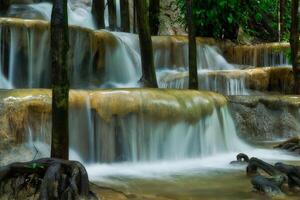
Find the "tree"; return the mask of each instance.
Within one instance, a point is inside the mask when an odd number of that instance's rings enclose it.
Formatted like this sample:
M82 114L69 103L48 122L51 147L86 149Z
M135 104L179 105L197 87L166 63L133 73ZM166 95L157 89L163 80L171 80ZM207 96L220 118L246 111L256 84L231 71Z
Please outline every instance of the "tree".
M196 41L195 26L193 20L193 9L192 11L193 1L191 0L186 0L187 17L187 21L189 33L189 52L188 50L189 58L189 89L198 89L198 81L197 62L197 52Z
M98 29L105 29L105 21L104 14L105 8L105 4L104 0L93 0L92 9L92 13Z
M69 47L68 28L67 0L53 0L53 6L51 20L51 48L52 70L52 132L51 153L51 157L64 159L68 159L69 143L68 111L69 99L69 85L67 56Z
M107 0L108 7L109 17L109 26L110 30L114 31L116 28L116 5L115 0Z
M0 0L0 11L6 10L9 6L10 2L7 0Z
M295 81L295 87L294 85L295 92L296 94L300 94L300 68L299 70L300 65L300 61L299 42L299 21L300 23L299 16L299 0L292 0L292 9L291 13L292 17L292 22L290 40L291 51L292 59L293 72Z
M137 13L137 20L139 32L139 35L141 54L142 70L143 74L141 80L141 82L144 86L157 88L158 87L157 82L154 65L153 56L153 52L152 43L149 25L148 14L147 16L146 0L135 0L135 4Z
M128 0L122 0L120 1L121 17L121 31L126 32L130 32L130 19L129 8L129 4Z
M283 25L284 20L285 8L284 10L285 4L285 0L279 0L278 18L279 22L278 20L278 40L280 43L281 39L281 33Z
M278 32L276 27L278 26L278 1L272 0L206 0L204 1L198 0L193 2L194 17L193 17L196 28L196 35L207 37L212 37L220 39L229 39L236 40L240 29L247 35L254 37L260 40L269 41L273 42L278 41ZM286 34L289 34L290 24L290 12L291 0L285 0L283 8L284 22L282 25L281 30L282 39L288 38ZM186 16L186 0L175 0L183 15L181 16ZM185 23L188 21L183 17L181 17L181 22Z
M137 33L137 15L135 1L133 1L133 5L134 3L133 8L133 33Z
M150 0L149 11L149 17L150 23L151 35L158 35L159 28L160 22L159 23L160 6L160 0Z

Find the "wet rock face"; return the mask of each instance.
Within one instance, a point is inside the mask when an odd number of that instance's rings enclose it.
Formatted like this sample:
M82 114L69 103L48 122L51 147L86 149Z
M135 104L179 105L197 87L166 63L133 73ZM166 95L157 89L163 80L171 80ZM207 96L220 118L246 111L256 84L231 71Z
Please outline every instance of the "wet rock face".
M248 139L266 140L287 138L298 135L300 128L299 120L298 120L300 116L299 111L300 105L299 107L300 97L298 96L229 96L229 104L232 116L235 122L237 130L241 137Z

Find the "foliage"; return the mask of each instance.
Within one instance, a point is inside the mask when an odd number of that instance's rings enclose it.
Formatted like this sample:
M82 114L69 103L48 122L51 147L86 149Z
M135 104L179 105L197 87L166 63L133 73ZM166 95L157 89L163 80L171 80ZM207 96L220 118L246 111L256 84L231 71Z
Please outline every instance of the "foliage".
M211 37L223 39L225 38L230 39L237 39L238 33L240 28L248 35L268 41L277 41L278 39L277 31L278 27L278 10L279 0L204 0L194 0L193 12L194 14L194 19L197 29L197 34L201 36ZM283 38L287 41L289 34L289 29L291 22L290 12L291 0L286 0L284 20L284 24L282 28ZM185 17L185 0L176 0L183 14ZM184 16L181 22L185 22Z

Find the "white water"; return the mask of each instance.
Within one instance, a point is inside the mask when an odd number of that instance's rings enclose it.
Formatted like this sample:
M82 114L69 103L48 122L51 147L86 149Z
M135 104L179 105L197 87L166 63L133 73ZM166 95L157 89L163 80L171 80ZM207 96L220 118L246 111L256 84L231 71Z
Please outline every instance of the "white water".
M90 99L86 99L86 107L81 108L70 112L71 146L71 158L92 164L87 166L91 180L98 181L114 176L124 176L148 178L159 177L177 174L189 174L195 171L203 171L219 169L233 169L227 164L233 159L237 153L242 152L265 159L275 160L279 158L283 160L295 160L295 158L276 151L260 150L255 150L242 142L237 136L233 121L226 107L215 109L213 113L193 124L186 122L158 121L143 115L131 115L124 117L115 116L109 124L95 115L95 111L90 109ZM140 57L137 36L128 34L114 33L117 43L116 48L105 46L105 76L104 84L93 84L94 80L100 77L95 77L92 59L94 55L91 51L92 47L87 38L83 36L78 32L72 32L71 42L73 59L70 61L73 67L72 78L73 86L84 87L134 87L141 76ZM49 35L45 32L40 35L39 40L35 40L38 34L33 30L25 30L28 64L28 71L25 79L20 79L25 76L19 69L20 65L24 65L18 57L18 46L24 38L24 30L19 31L11 27L11 32L9 64L9 82L14 83L18 86L29 87L49 86L49 61ZM219 69L226 70L234 68L211 46L198 46L198 67L200 75L207 73L202 69L209 69L214 70ZM49 141L51 126L50 121L43 121L38 129L35 124L29 124L28 130L28 140L30 145L35 144L40 151L45 155L47 145L39 143ZM230 94L245 94L245 88L243 80L233 79L227 80L225 85L216 81L207 79L201 87L207 89ZM89 10L72 3L69 7L69 16L70 24L93 28L91 17ZM154 51L156 67L172 67L176 66L172 59L170 49ZM50 20L51 5L46 3L30 5L34 9L41 11L46 19ZM187 50L185 45L182 49L184 56L178 58L183 67L187 67ZM186 80L182 79L172 83L170 87L181 88L186 88ZM11 87L7 80L1 75L0 83L3 88ZM1 49L0 56L3 55L3 49ZM176 69L175 74L181 71Z
M92 0L68 0L68 16L70 25L75 25L83 27L92 29L96 29L91 12ZM51 20L52 4L45 2L40 3L28 4L15 4L10 7L8 11L8 16L16 16L24 18L38 17L38 18L42 17L42 19L49 21ZM118 30L121 26L121 17L120 4L120 0L116 0L116 24ZM108 17L108 11L107 0L105 0L105 12L104 10L105 26L107 27L109 26ZM36 12L36 15L31 15L25 12Z
M90 152L96 152L96 156L90 161L95 162L132 161L130 162L169 160L176 160L188 158L198 158L216 154L222 152L232 151L247 148L247 145L243 144L237 137L233 121L226 108L221 108L220 111L215 110L212 115L200 120L194 124L190 124L186 122L173 122L163 121L159 122L146 116L141 116L131 115L124 117L116 117L109 124L97 117L92 123L95 128L90 134L94 134L94 149ZM86 156L91 154L86 152L86 146L91 146L88 140L82 141L85 131L78 131L79 127L85 127L91 122L84 120L85 116L79 117L74 117L70 118L79 123L76 123L69 126L74 128L70 131L75 135L72 147L76 147L78 152L85 152L84 154L80 154L83 158L83 160L87 160Z
M111 87L117 87L122 85L128 87L138 87L137 83L141 76L141 64L139 52L135 49L131 48L131 44L127 44L127 40L122 40L123 37L119 37L117 33L104 32L103 45L95 50L92 38L89 37L89 32L78 29L70 29L70 42L69 63L71 71L70 79L72 87L78 88ZM26 27L21 27L9 26L10 37L3 37L0 33L0 44L4 47L4 41L8 41L10 48L8 53L2 47L0 50L0 55L8 54L8 83L2 74L3 79L1 88L11 88L9 84L18 87L38 88L43 87L50 87L51 72L50 51L50 37L48 31ZM95 58L95 54L102 50L104 52L99 58ZM96 66L102 61L104 70L94 71L99 70L100 66ZM105 37L109 37L109 40L105 40ZM0 31L2 29L0 24ZM109 41L112 40L114 44Z
M159 38L154 40L158 40L158 45L155 41L154 50L154 61L157 68L173 68L186 67L189 65L188 60L188 43L184 42L172 42L171 46L168 41L161 40L161 42ZM197 44L197 66L198 70L208 70L206 69L215 70L228 70L236 68L227 62L223 56L219 52L217 47L201 44ZM163 42L165 42L165 47Z
M218 171L222 171L244 170L245 166L230 165L231 161L235 160L236 155L241 152L226 153L222 153L212 156L204 158L185 159L183 160L173 161L147 162L131 163L129 162L125 163L103 164L96 164L86 165L87 170L91 180L100 183L106 183L119 185L122 184L122 178L128 178L132 179L136 178L141 179L160 179L167 180L165 179L180 175L186 175L201 174L205 176L211 172ZM256 157L264 160L264 161L272 163L282 161L280 162L289 161L300 161L299 157L292 156L280 151L261 149L256 149L252 149L242 151L251 157Z
M68 16L69 24L71 25L75 25L92 29L95 29L95 26L91 12L91 4L80 1L69 0L68 3ZM25 10L30 8L37 12L42 16L44 20L50 21L51 19L52 5L51 3L42 2L44 3L28 4L20 4L12 5L9 11L9 12L13 13L17 13L19 9L25 9ZM31 12L30 10L26 12ZM22 16L22 13L19 14Z
M232 78L221 75L214 76L210 76L211 73L216 72L212 70L198 70L199 89L204 90L212 91L220 93L227 95L250 95L246 87L245 79L242 75L236 78ZM188 70L184 68L174 70L164 69L159 70L157 74L159 87L162 88L186 89L188 89ZM224 72L225 70L221 71L217 70L220 72ZM230 72L230 70L226 70L226 71Z
M237 136L234 123L226 106L219 108L215 107L212 113L208 113L195 122L190 122L183 119L175 121L171 119L158 120L147 112L137 114L131 113L124 115L121 114L113 115L110 121L105 120L96 113L96 111L91 109L91 101L95 101L88 96L83 96L86 97L84 106L74 108L70 108L70 143L71 149L75 150L84 162L91 163L102 163L123 161L121 162L162 161L171 161L192 158L201 158L221 153L238 151L248 149L248 145L244 144ZM51 132L51 117L42 113L39 115L29 115L28 123L23 134L28 136L27 141L31 144L35 142L49 143ZM154 100L158 107L171 103L180 106L189 106L191 102L189 101L183 103L183 100L175 99L170 103L165 98ZM41 98L45 101L41 96L31 96L23 98L10 98L4 99L7 105L18 102L35 100L36 102ZM212 99L208 96L197 103L197 109L205 110L208 103L213 104ZM103 93L97 100L108 107L102 109L108 109L110 104L103 100L110 101L110 94ZM131 107L133 103L129 94L125 98L129 100L127 106ZM141 92L140 101L144 98ZM141 110L147 109L141 106ZM179 107L182 111L183 113L184 108ZM165 92L159 91L162 95Z
M71 71L70 79L72 87L76 88L123 87L139 87L138 82L142 76L141 61L138 36L129 33L107 32L102 32L103 38L102 46L95 48L94 40L90 36L90 31L75 28L70 28L70 55L69 63ZM48 31L43 29L36 29L29 26L20 27L14 25L12 21L10 26L4 28L9 30L10 34L9 38L0 36L1 41L9 41L10 50L8 54L9 59L8 64L8 81L16 87L27 87L31 88L46 87L50 86L50 57L50 40ZM228 69L233 68L213 47L198 45L198 65L199 73L206 69L214 70L215 69ZM205 81L206 85L199 86L200 88L224 93L225 94L241 94L240 90L244 90L243 84L237 81L228 80L228 89L222 84L220 88L218 81ZM154 53L156 56L155 61L157 70L161 69L164 64L160 60L169 60L165 62L171 63L167 49L156 49ZM175 88L187 88L184 84L179 87L169 83L159 83L162 87ZM4 49L0 49L0 54L5 54ZM187 63L187 54L182 58ZM156 74L160 77L160 71ZM105 53L99 55L100 51ZM228 92L222 92L220 89L224 90ZM174 71L177 73L180 69ZM2 87L7 89L7 86Z

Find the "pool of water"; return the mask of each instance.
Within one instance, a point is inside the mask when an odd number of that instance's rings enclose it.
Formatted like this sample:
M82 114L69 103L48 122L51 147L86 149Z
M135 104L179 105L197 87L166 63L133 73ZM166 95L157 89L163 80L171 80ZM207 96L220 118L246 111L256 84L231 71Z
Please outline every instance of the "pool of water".
M103 187L112 188L127 195L128 199L132 197L150 196L154 199L195 200L203 199L208 200L236 200L265 199L270 199L270 198L253 191L250 178L246 174L245 166L235 166L229 165L230 159L234 161L236 153L227 154L201 159L196 159L181 161L175 161L156 163L132 163L104 164L89 166L87 167L91 180L99 186ZM286 152L273 150L255 149L245 153L251 156L259 157L268 162L273 163L280 161L289 164L300 165L300 159ZM299 193L292 193L280 198L293 200L299 199ZM132 198L135 199L145 199L143 198Z

